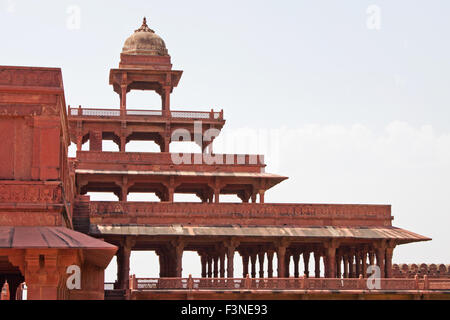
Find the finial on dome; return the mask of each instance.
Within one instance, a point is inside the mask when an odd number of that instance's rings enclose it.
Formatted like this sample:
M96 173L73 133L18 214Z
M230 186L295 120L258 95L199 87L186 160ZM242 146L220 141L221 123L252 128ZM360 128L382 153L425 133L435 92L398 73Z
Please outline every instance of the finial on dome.
M150 29L147 24L146 17L144 17L143 20L143 22L140 28L134 31L137 32L150 32L154 33L154 30Z

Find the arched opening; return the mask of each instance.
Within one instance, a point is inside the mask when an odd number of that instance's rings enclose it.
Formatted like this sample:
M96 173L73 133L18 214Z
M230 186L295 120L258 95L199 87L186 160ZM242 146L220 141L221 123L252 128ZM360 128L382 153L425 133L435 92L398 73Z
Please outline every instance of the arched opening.
M153 193L144 192L140 193L136 192L130 192L127 197L127 201L140 202L159 202L161 201L159 197L153 192Z
M202 151L201 147L199 145L192 141L172 141L170 144L170 152L175 153L201 153Z
M119 197L115 194L112 192L89 192L85 193L89 196L90 196L90 201L119 201Z
M160 273L159 258L155 251L147 251L135 250L131 252L130 259L130 275L133 274L138 278L158 278Z
M221 202L249 202L252 194L253 192L253 186L249 184L227 184L226 186L221 189L220 203Z
M156 91L148 90L132 90L127 93L126 98L127 110L162 110L162 100L160 95Z
M118 136L113 132L102 132L102 151L109 151L116 152L120 151L120 137Z
M221 194L220 197L220 202L223 203L240 203L243 201L235 194Z
M102 182L90 181L85 185L81 187L80 194L86 194L90 196L91 201L121 201L121 189L118 185L113 182Z
M187 183L183 183L176 188L174 192L174 202L206 202L210 199L212 199L213 192L211 188L206 184Z
M16 300L16 293L17 289L20 285L25 280L19 268L12 265L9 261L8 256L0 256L0 291L4 284L6 280L9 286L10 300ZM21 294L18 298L19 300L23 299Z
M136 201L135 199L141 199L137 201L156 202L165 201L169 201L169 196L168 191L165 185L161 183L136 182L128 188L128 192L127 201Z
M160 146L156 143L153 141L131 141L126 144L125 149L126 152L160 152Z
M200 278L201 276L201 261L199 256L197 252L195 251L184 251L183 253L182 264L183 269L182 272L182 277L186 278L190 276L191 274L193 278Z
M128 152L161 152L164 146L164 142L163 138L160 133L156 132L134 132L126 138L126 143L125 150Z

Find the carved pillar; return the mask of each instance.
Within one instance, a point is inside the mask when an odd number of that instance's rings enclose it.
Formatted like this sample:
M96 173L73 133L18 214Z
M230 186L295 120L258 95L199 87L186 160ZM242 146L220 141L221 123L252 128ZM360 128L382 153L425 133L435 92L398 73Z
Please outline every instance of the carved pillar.
M122 84L121 87L120 104L121 102L121 110L125 110L126 108L126 100L127 90L127 86L126 84Z
M79 129L78 131L77 129L76 143L77 147L77 151L81 151L82 147L82 134ZM79 114L81 115L81 110L79 110Z
M253 251L250 255L251 263L251 277L254 278L256 277L256 265L257 253Z
M214 262L214 267L213 276L214 278L218 278L219 272L219 257L216 253L213 258Z
M169 86L164 86L163 88L162 107L163 111L163 115L168 116L170 115L170 95L172 88Z
M159 268L160 272L159 273L159 277L161 278L165 276L164 273L164 261L161 249L156 249L155 252L158 256L159 264Z
M260 203L264 203L264 199L265 191L264 189L260 189L259 192L259 197Z
M291 253L288 249L287 251L286 249L285 260L284 267L285 265L284 273L284 277L289 278L290 276L290 269Z
M267 251L268 269L268 278L272 278L273 276L273 262L274 250L270 249Z
M339 250L336 254L336 278L341 278L342 274L341 269L341 262L342 260L341 253Z
M200 254L201 262L201 276L202 278L206 278L207 276L207 258L204 252Z
M392 261L394 246L388 246L385 251L385 274L386 278L392 278Z
M309 277L309 265L310 255L310 251L304 251L303 253L304 271L304 275L305 277Z
M361 252L358 248L355 253L355 259L356 277L358 277L362 274L361 261L362 257Z
M133 245L134 245L135 241L129 237L126 237L122 242L121 246L120 246L117 254L118 272L118 285L120 289L129 289L129 283L130 261L130 257Z
M120 144L119 148L120 152L125 152L126 150L126 135L125 133L121 133L120 138Z
M233 278L234 276L234 256L235 250L239 243L233 239L232 240L226 241L224 245L225 245L227 257L227 277L229 278Z
M209 253L208 252L207 259L207 263L208 267L207 276L208 278L212 278L213 272L213 259L211 254Z
M343 262L344 272L343 277L345 278L349 278L349 271L348 258L348 254L344 254L343 257Z
M351 250L347 256L348 272L348 276L349 278L353 278L355 277L354 266L354 252L352 251Z
M364 278L367 276L367 249L368 248L364 247L361 252L361 260L362 264L361 266L362 270L362 274Z
M264 262L265 252L261 250L258 254L259 268L259 278L264 278Z
M281 240L276 243L277 256L278 268L278 278L282 278L286 277L285 269L286 267L285 263L287 246L288 246L287 242L282 240Z
M315 268L315 278L320 278L320 260L321 256L320 252L316 249L314 252Z
M378 243L374 244L377 267L378 266L380 270L380 276L381 278L385 278L386 274L385 273L385 262L386 246L386 242L387 241L383 240Z
M171 127L170 123L166 123L164 131L161 135L162 135L162 141L160 142L160 146L161 152L170 152L171 131Z
M221 278L225 278L225 252L222 251L220 254L220 276Z
M175 241L171 241L172 251L175 260L174 267L174 277L181 278L182 276L182 260L185 243L183 241L179 240L173 240Z
M243 278L246 278L247 274L249 274L248 269L249 257L246 251L244 251L240 254L242 255L243 271Z
M335 278L336 276L336 256L337 242L334 240L330 240L332 241L326 242L324 243L327 266L326 269L327 272L326 277L331 278Z
M296 250L293 254L294 270L294 277L297 278L299 277L299 266L300 252Z
M219 203L220 197L220 188L216 186L214 189L214 197L215 203Z
M369 258L369 264L373 266L375 263L375 253L372 251L371 250L368 254Z

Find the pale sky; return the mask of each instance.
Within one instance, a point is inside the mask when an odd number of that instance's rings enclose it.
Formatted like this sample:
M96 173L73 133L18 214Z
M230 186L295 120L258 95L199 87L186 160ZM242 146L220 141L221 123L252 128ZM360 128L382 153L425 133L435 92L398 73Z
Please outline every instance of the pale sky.
M215 147L215 152L250 153L265 153L269 171L291 177L266 193L266 202L349 203L391 204L396 226L433 238L430 242L399 246L394 253L394 262L421 263L450 263L450 203L449 198L450 162L450 87L449 1L401 1L330 0L304 1L41 1L0 0L0 65L13 65L62 67L66 102L73 106L116 108L119 104L118 96L108 84L109 69L118 66L120 52L125 40L140 25L144 14L151 28L165 40L175 69L185 70L179 85L173 92L171 102L173 110L198 110L223 109L227 123ZM154 255L133 252L131 271L139 276L157 276ZM137 92L128 95L128 107L140 109L158 109L161 105L156 94ZM186 253L183 275L199 273L199 258ZM107 269L106 279L114 280L115 265ZM130 150L144 150L148 144L136 144Z

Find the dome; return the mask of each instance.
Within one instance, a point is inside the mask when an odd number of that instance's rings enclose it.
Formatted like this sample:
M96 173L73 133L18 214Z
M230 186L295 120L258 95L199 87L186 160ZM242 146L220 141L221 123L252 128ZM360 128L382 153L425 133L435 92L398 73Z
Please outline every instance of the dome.
M145 16L143 20L142 26L138 29L125 41L122 51L123 54L140 55L163 56L168 56L168 52L165 45L164 41L151 29L147 25Z

